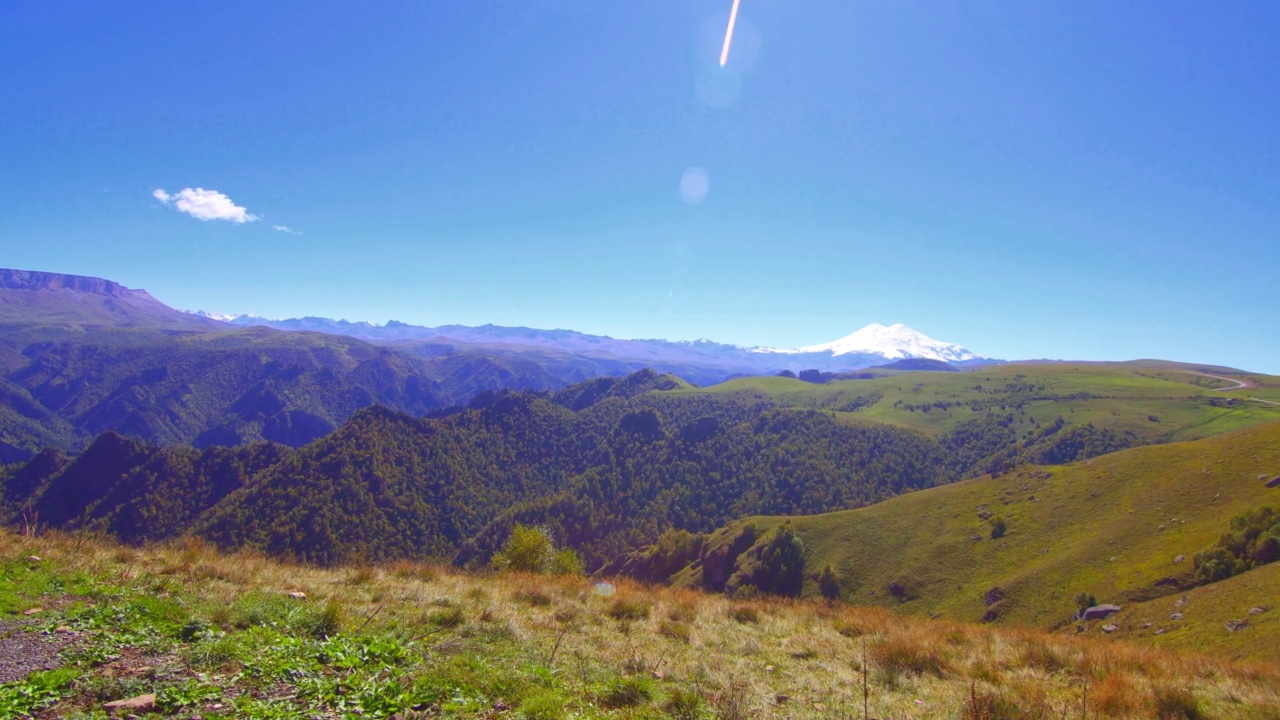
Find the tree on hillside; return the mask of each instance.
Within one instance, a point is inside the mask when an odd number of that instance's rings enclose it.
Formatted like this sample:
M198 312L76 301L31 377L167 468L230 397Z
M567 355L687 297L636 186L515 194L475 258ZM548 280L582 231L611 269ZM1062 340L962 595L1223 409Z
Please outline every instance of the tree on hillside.
M818 582L820 592L825 599L829 601L838 600L840 591L837 577L830 564L826 564L819 575Z
M565 574L580 574L584 572L582 562L577 553L570 549L557 549L554 544L550 532L541 527L516 524L500 553L493 557L494 568L534 573Z

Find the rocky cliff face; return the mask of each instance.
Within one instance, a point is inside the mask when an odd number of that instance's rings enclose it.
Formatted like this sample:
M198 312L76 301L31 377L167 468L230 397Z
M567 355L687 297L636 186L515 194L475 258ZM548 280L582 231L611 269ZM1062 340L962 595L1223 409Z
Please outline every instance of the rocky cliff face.
M120 298L135 296L146 296L145 291L129 289L116 282L99 278L66 274L8 269L0 269L0 288L14 290L53 290L66 289L79 292Z
M213 330L227 327L217 321L184 313L169 307L142 290L130 289L116 282L100 278L59 273L0 268L0 325L19 325L68 328L73 327L149 327L170 329Z

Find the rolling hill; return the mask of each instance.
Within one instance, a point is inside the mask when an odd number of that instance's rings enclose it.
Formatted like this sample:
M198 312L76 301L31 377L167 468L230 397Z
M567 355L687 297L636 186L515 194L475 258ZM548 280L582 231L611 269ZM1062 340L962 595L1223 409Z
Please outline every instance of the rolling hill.
M1022 461L1053 465L1132 446L1200 438L1280 419L1280 405L1265 401L1274 393L1280 393L1280 378L1231 369L1157 361L1136 361L1120 363L1021 363L990 366L966 372L916 372L905 374L882 370L862 379L815 383L784 377L758 377L737 379L711 387L678 391L688 394L731 395L832 412L843 421L853 423L883 423L914 430L943 440L974 459L974 473L996 472Z
M817 571L829 565L835 572L840 598L853 604L885 605L908 613L1076 630L1073 621L1078 593L1126 608L1114 621L1121 636L1189 649L1206 642L1262 659L1280 640L1280 626L1267 614L1236 634L1224 628L1227 619L1248 619L1249 608L1272 608L1276 567L1262 567L1220 583L1190 590L1195 554L1211 547L1237 515L1260 506L1280 507L1280 489L1266 487L1266 481L1280 473L1280 423L1270 423L1210 438L1130 449L1066 466L1025 466L1000 477L985 477L906 494L864 509L802 517L754 517L737 520L706 539L702 556L669 579L677 585L706 586L708 562L734 562L732 549L750 525L752 537L763 537L786 522L804 546L805 595L818 595ZM1184 623L1168 622L1172 600L1185 594L1191 599ZM993 520L1003 518L1007 532L993 539ZM1102 634L1098 623L1087 623L1086 632Z
M329 564L351 557L453 559L461 564L486 563L516 522L544 524L594 567L654 540L667 527L705 532L739 515L763 512L808 513L864 505L902 492L949 481L955 476L940 445L915 433L890 427L851 427L818 412L801 412L727 398L676 398L651 389L684 385L671 377L644 372L628 378L593 381L550 397L512 392L479 396L471 408L426 421L378 407L362 410L336 431L300 449L154 447L108 432L76 459L43 456L10 471L3 484L12 520L24 515L56 528L92 527L134 543L195 532L225 547L247 547Z

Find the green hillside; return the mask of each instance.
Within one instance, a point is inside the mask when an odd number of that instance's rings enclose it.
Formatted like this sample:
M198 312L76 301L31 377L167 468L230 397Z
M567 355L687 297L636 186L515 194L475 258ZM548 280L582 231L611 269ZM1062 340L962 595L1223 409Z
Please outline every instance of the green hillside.
M356 412L375 403L417 415L464 402L479 392L508 388L552 390L564 384L530 361L463 353L434 358L420 358L351 338L310 333L290 333L262 328L197 332L163 332L155 329L101 328L82 331L56 327L26 327L0 336L0 463L21 460L50 445L68 451L81 451L96 434L112 431L160 444L231 445L266 440L299 446L331 432Z
M1262 505L1280 506L1280 489L1266 489L1264 481L1280 473L1280 423L1273 423L1208 439L1131 449L1064 467L1025 467L1001 477L985 477L904 495L864 509L788 519L804 548L805 594L818 594L817 571L829 564L836 574L840 597L847 602L890 606L915 614L940 614L964 620L994 620L1051 628L1069 624L1080 592L1122 605L1169 594L1190 581L1194 555L1214 544L1236 515ZM676 584L703 585L703 566L733 544L749 524L758 538L785 521L780 517L754 517L734 522L708 539L701 560L675 575ZM1262 594L1222 604L1224 614L1241 613L1237 605L1265 605L1272 601ZM1160 635L1162 643L1193 645L1194 633ZM1008 531L1002 538L992 539L992 520L1004 518ZM1241 589L1266 586L1246 580L1252 572L1231 580Z
M1023 363L993 366L963 373L921 372L817 384L781 377L745 378L687 392L742 395L770 399L781 404L832 410L850 421L879 421L938 435L952 432L986 414L1012 415L1011 427L1019 437L1030 437L1061 416L1071 426L1092 423L1098 427L1132 432L1144 443L1192 439L1280 419L1280 407L1248 399L1254 397L1280 400L1280 378L1220 368L1155 361L1137 361L1126 363ZM1236 377L1251 387L1227 391L1233 384L1205 376Z
M1184 649L1230 657L1244 657L1271 662L1280 657L1280 563L1272 563L1226 580L1144 602L1132 603L1108 620L1119 628L1114 634L1116 639L1153 645L1161 648Z
M644 372L625 378L590 381L552 396L532 393L481 394L465 409L422 420L378 407L362 410L335 432L296 451L268 446L206 449L149 446L108 432L71 463L53 462L46 457L0 475L11 521L20 521L23 512L57 528L95 528L132 543L195 532L225 547L253 546L267 552L327 564L354 557L377 559L412 557L484 564L517 522L542 525L580 553L591 568L652 542L669 527L703 533L742 515L765 513L813 513L863 506L904 492L955 480L946 450L926 436L890 426L851 427L820 411L799 411L731 397L677 396L655 390L684 386L675 378Z

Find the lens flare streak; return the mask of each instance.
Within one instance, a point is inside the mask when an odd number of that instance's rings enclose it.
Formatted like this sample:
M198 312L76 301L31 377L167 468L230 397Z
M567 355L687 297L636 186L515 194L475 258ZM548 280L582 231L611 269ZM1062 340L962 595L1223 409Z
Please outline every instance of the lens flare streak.
M740 2L740 0L734 0L725 37L719 63L721 67L724 67L727 61Z

